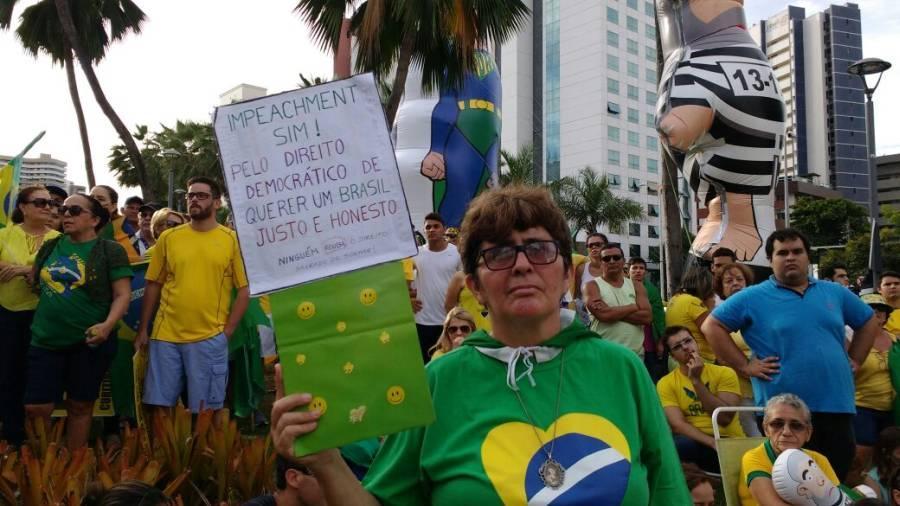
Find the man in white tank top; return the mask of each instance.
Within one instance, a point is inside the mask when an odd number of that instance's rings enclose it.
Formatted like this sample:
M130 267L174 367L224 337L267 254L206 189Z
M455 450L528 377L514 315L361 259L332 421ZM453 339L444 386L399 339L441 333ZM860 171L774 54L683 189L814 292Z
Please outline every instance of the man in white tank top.
M582 288L587 309L593 317L591 327L595 331L603 338L623 345L643 358L644 352L643 345L644 337L643 326L651 323L652 313L646 291L642 283L634 283L624 276L624 254L619 244L611 243L604 246L600 254L601 264L601 276L585 284Z

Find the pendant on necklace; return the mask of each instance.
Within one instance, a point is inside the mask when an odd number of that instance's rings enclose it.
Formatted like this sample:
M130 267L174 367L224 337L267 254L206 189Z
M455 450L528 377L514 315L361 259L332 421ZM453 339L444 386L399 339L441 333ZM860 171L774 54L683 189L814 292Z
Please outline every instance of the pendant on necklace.
M561 464L550 457L540 467L538 471L542 481L547 486L553 489L558 489L563 485L565 477L565 470Z

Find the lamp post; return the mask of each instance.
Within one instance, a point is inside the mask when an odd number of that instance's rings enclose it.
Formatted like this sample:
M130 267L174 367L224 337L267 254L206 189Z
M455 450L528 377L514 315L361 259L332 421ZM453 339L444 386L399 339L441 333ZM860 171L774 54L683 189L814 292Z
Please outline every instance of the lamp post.
M181 155L179 152L170 148L168 148L161 151L159 154L170 161L168 174L167 197L167 206L171 209L175 209L174 204L175 204L174 195L174 173L173 160Z
M874 133L874 109L872 97L881 79L883 72L891 67L890 63L877 58L865 58L852 64L848 68L848 73L858 76L862 80L866 99L866 129L868 144L868 152L870 183L870 199L871 233L869 262L872 273L873 288L877 286L882 268L880 238L880 213L877 196L877 168L875 160L876 155ZM870 86L867 80L867 76L874 76L877 75L874 85Z

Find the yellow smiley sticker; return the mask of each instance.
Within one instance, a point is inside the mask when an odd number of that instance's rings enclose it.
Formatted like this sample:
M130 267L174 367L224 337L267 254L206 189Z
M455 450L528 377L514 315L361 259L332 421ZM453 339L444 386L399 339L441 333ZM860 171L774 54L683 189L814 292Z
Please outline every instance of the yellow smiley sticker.
M314 397L311 401L309 405L310 410L316 410L320 412L323 416L327 410L327 403L324 398L320 397Z
M375 290L371 288L366 288L360 291L359 300L364 305L369 306L375 303L377 299L377 294Z
M297 314L300 319L306 320L312 318L315 314L316 310L315 305L309 301L305 301L298 305L297 310Z
M345 331L347 327L346 322L342 321L338 321L336 325L336 330L339 332L343 332Z
M350 362L346 362L342 368L344 373L348 375L352 373L354 369L354 364Z
M297 364L301 366L305 364L307 358L305 354L299 353L296 356L295 360Z
M387 390L386 397L388 402L393 405L397 405L402 403L405 399L405 391L402 387L398 386L392 386Z
M391 339L390 335L387 331L383 331L379 336L379 339L381 343L385 345L389 343L390 343Z

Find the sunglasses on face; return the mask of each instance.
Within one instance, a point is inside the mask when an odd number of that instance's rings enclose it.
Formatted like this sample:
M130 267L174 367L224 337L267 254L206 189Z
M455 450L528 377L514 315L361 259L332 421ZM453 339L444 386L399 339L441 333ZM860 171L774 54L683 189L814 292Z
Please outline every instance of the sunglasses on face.
M781 419L775 419L768 422L768 426L775 431L782 431L786 425L788 426L792 432L799 432L804 431L807 427L807 425L801 421L795 420L786 421Z
M481 255L487 268L495 271L508 269L514 266L517 260L519 252L523 252L528 260L533 265L546 265L555 262L558 256L559 248L557 241L547 240L529 242L523 245L499 246L482 250Z
M59 207L59 211L60 215L65 215L67 214L74 217L80 216L84 212L91 213L88 210L78 205L66 206L64 205Z
M458 236L455 234L445 234L445 238L450 239L456 239Z
M26 203L32 204L34 207L43 209L49 207L47 206L54 207L59 207L60 204L54 200L50 199L40 198L36 198L28 201Z
M186 199L189 201L196 199L196 200L203 201L207 200L211 198L211 194L206 192L188 192L186 195Z
M673 351L681 351L685 346L689 344L693 341L693 337L687 337L671 346L670 349Z
M165 222L166 226L170 228L176 227L183 224L182 222L173 220L170 220Z
M466 325L459 326L449 326L447 329L449 334L463 333L466 334L470 333L472 330L470 326Z
M585 246L589 249L596 249L601 248L603 247L605 243L600 242L596 242L594 243L589 243Z
M615 262L620 261L623 259L622 255L609 255L605 256L602 256L601 259L604 262Z

